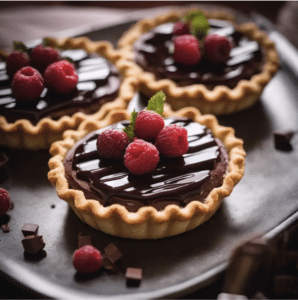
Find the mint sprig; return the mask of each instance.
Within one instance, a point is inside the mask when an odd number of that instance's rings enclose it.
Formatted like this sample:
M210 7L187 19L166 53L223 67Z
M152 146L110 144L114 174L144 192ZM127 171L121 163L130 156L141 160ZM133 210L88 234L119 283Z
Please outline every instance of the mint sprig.
M151 110L154 111L159 114L162 115L163 111L164 103L166 100L166 96L163 91L160 91L153 95L148 102L147 106L147 110Z
M154 111L159 114L162 115L163 111L164 103L166 100L166 96L163 91L159 91L149 99L147 106L147 110L151 110ZM127 135L130 140L132 140L135 136L135 132L134 132L136 120L138 115L138 113L134 110L131 114L130 124L123 129L123 130Z
M194 35L199 39L203 39L207 34L210 28L210 26L208 20L205 16L197 16L191 20L191 27Z
M131 114L130 124L122 130L127 134L127 135L130 140L132 140L133 139L135 135L134 131L136 119L138 115L138 113L134 110Z
M13 44L13 48L16 52L17 51L27 52L28 50L26 46L23 42L18 41L14 41Z

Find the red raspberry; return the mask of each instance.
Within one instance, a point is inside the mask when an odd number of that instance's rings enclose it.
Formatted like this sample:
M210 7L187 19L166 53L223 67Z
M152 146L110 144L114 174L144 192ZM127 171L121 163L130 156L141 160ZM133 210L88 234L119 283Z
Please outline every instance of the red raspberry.
M26 101L32 101L40 96L44 88L44 81L41 75L37 70L33 68L28 66L29 67L24 67L18 71L16 73L13 78L11 88L13 94L17 100Z
M76 86L78 82L78 76L75 69L74 65L69 62L65 60L63 60L50 64L44 72L44 78L46 87L53 91L57 93L65 94L71 92Z
M58 51L53 48L42 45L37 45L32 51L30 55L31 61L31 65L42 73L44 72L47 67L48 66L53 63L58 61L59 59L59 55Z
M90 245L85 245L74 252L73 257L73 264L75 268L78 272L85 273L90 273L95 272L100 268L102 264L103 258L100 251L94 247Z
M124 155L126 147L127 147L130 142L127 135L124 131L113 129L106 129L100 133L97 139L97 149L100 156L104 158L113 159L122 159Z
M4 215L9 209L11 204L10 201L10 197L8 193L5 189L0 188L0 217Z
M182 22L176 22L174 25L173 30L173 34L174 36L178 36L188 34L190 34L187 24L186 24Z
M232 44L229 39L225 36L221 36L216 34L211 34L207 36L206 37L204 41L204 48L206 57L211 61L215 63L223 63L227 61L229 57L231 49L232 49Z
M132 174L137 175L141 175L153 171L156 167L159 161L159 153L155 146L152 144L140 139L137 139L129 145L126 150L124 157L124 164Z
M174 48L175 48L173 56L174 60L179 63L187 65L193 65L198 63L201 59L201 54L198 40L192 35L188 34L184 35L178 36L174 38Z
M188 148L187 130L179 125L173 124L165 127L164 128L158 135L156 139L155 145L162 155L167 156L176 157L181 156L187 152Z
M146 140L150 140L155 138L162 129L164 126L164 121L162 117L157 113L149 110L150 111L141 111L138 115L135 124L135 131L139 138Z
M22 51L14 51L7 57L6 64L6 70L8 75L12 78L15 73L22 68L30 65L30 59L27 53Z

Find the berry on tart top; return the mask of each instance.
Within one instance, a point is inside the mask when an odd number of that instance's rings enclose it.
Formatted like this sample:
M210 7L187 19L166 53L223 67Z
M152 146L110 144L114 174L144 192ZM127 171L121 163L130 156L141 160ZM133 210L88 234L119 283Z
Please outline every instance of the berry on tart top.
M10 199L9 193L4 189L2 188L0 188L0 217L4 215L9 209L11 204Z
M173 31L173 35L176 36L188 34L190 34L187 24L179 21L174 24Z
M12 78L17 71L26 66L29 66L30 64L30 59L28 54L27 53L20 50L19 51L15 50L8 55L6 62L6 70L8 75Z
M159 151L162 155L172 157L176 157L181 156L187 152L188 148L187 130L184 128L176 124L172 124L167 126L162 129L156 138L155 145Z
M127 168L129 172L135 175L141 175L152 172L156 167L159 161L159 153L157 149L154 145L150 143L140 139L136 139L136 140L129 144L129 145L126 149L124 157L124 163Z
M127 135L124 131L109 129L102 131L99 135L97 139L97 149L100 156L104 158L111 159L122 159L124 155L126 147L127 147L130 141L129 140Z
M135 131L138 137L145 140L151 140L155 138L163 128L164 126L164 121L160 114L156 113L155 111L145 110L139 113L135 123Z
M15 97L17 101L29 102L38 98L41 94L44 88L44 81L40 73L35 69L29 66L26 66L16 72L13 78L11 86L12 92Z
M35 47L30 54L31 64L32 66L38 70L43 74L43 73L48 66L53 63L58 61L60 57L58 51L55 49L51 47L40 44Z
M173 57L176 62L187 65L194 65L198 63L201 59L201 55L200 46L198 40L193 35L187 34L188 35L183 35L175 37L174 40L174 50Z
M225 36L223 36L215 34L211 34L206 36L204 40L204 48L206 57L211 61L215 63L224 63L228 60L230 56L230 52L232 48L232 44L229 39Z
M76 72L74 65L66 60L62 60L51 64L48 66L44 73L44 78L46 87L53 91L57 93L64 94L71 92L76 86L78 82L78 75Z

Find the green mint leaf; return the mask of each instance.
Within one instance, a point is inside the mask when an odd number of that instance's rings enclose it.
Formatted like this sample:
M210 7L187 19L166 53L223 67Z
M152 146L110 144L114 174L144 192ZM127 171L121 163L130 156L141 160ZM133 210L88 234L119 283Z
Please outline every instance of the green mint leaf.
M185 21L191 21L196 17L200 17L205 18L205 14L201 11L195 10L190 12L184 16Z
M154 111L159 114L162 115L163 111L164 102L166 101L166 96L163 91L160 91L158 92L150 98L149 102L148 100L147 110L151 110Z
M27 52L28 50L25 44L19 41L14 41L13 44L13 48L16 52L17 51Z
M138 115L138 113L134 110L131 114L130 124L122 130L127 134L127 135L130 140L132 140L133 139L135 135L134 131L136 119Z
M191 20L191 26L193 33L198 39L202 39L206 36L208 31L209 31L210 27L208 20L205 16L200 16L198 15Z

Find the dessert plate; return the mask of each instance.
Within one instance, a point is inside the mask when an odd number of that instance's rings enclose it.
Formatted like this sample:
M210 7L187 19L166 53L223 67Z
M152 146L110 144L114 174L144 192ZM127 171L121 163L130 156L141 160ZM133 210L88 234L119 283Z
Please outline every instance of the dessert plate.
M9 191L14 207L5 217L11 230L8 234L0 231L0 268L2 272L36 293L38 297L47 298L112 299L116 298L135 299L171 298L184 297L214 281L226 267L231 253L235 247L255 235L264 234L271 238L275 237L298 219L298 178L297 174L298 154L298 134L294 134L292 141L293 149L289 151L275 150L273 132L277 130L298 130L298 86L292 72L282 64L280 70L265 89L260 102L250 109L233 115L218 118L220 125L235 127L236 136L243 139L247 154L245 175L230 197L226 198L218 212L206 223L191 231L174 237L156 240L132 240L113 237L97 231L80 221L64 201L58 198L54 189L47 180L49 154L46 150L36 152L7 149L1 149L10 159L8 165L9 177L0 185ZM102 250L112 241L124 254L119 263L119 272L111 273L103 270L91 276L79 276L72 265L72 255L77 247L78 236L80 232L91 237L93 245ZM30 257L24 253L21 241L22 237L21 227L26 223L39 224L38 234L42 235L46 245L43 251L36 256ZM86 33L85 35L94 40L107 39L115 43L120 36L132 23L128 23L114 27ZM143 268L143 279L139 287L126 287L124 274L127 267ZM137 94L130 107L138 109L144 107L143 98Z

